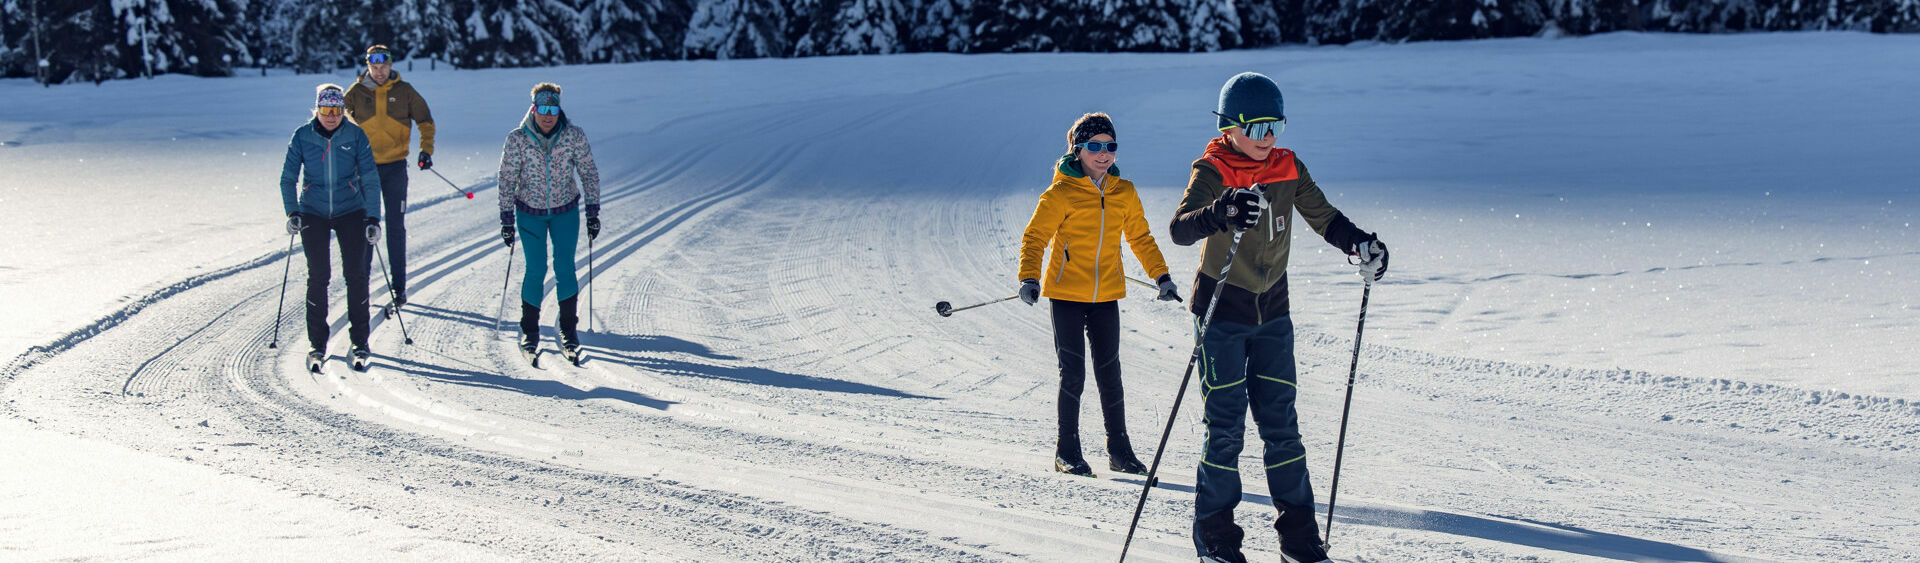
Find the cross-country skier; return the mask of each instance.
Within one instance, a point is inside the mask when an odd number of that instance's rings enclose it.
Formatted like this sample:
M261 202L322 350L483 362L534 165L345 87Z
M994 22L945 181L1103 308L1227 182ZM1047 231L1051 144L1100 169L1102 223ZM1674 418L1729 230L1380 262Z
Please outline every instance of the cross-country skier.
M1287 121L1281 93L1275 82L1257 73L1243 73L1230 78L1221 90L1215 114L1221 135L1211 140L1192 166L1190 182L1169 229L1174 242L1184 246L1206 239L1191 301L1191 311L1203 316L1216 291L1221 294L1202 340L1201 380L1208 439L1198 473L1193 539L1204 561L1241 562L1242 529L1234 523L1233 510L1242 496L1239 464L1247 414L1250 408L1264 446L1263 467L1277 514L1274 526L1280 537L1282 554L1291 561L1308 563L1326 560L1313 510L1314 503L1295 411L1297 379L1286 276L1293 225L1286 220L1296 211L1328 243L1361 262L1361 275L1375 281L1387 271L1387 250L1375 235L1361 230L1327 200L1294 152L1274 146ZM1244 231L1224 285L1218 280L1236 231Z
M586 233L591 241L601 231L599 177L585 132L569 120L561 107L561 86L542 82L532 89L532 103L520 126L507 133L501 159L499 178L501 237L510 248L517 239L526 241L524 252L527 266L523 280L520 349L531 363L538 355L540 307L544 292L549 237L551 241L560 312L558 328L561 351L570 361L579 362L580 346L576 331L579 286L576 274L575 253L581 226L583 191Z
M381 182L367 136L358 126L345 120L343 90L336 84L324 84L317 87L311 121L294 130L286 152L280 185L288 232L299 235L308 268L306 314L309 341L308 368L316 371L325 358L329 334L327 289L331 275L328 250L331 234L339 239L342 268L348 291L350 357L356 369L364 369L369 359L369 241L379 238Z
M407 158L413 125L418 125L421 134L419 155L415 165L422 170L431 169L436 129L429 107L419 92L392 69L393 55L385 45L374 45L365 50L366 69L345 92L349 118L366 132L375 151L374 158L379 171L387 225L387 246L390 259L392 300L396 306L406 303L407 263L405 210L408 191Z
M1092 477L1093 473L1083 458L1078 427L1089 347L1106 430L1110 470L1144 475L1148 469L1136 457L1126 430L1120 365L1118 300L1126 295L1120 243L1125 239L1150 276L1157 277L1160 300L1178 300L1178 293L1151 233L1133 183L1120 177L1115 164L1117 145L1113 123L1104 112L1082 115L1067 132L1067 153L1058 159L1050 187L1043 192L1023 235L1019 262L1020 298L1031 306L1042 296L1049 297L1060 381L1058 400L1059 427L1055 461L1056 471ZM1045 275L1041 271L1043 252L1049 255Z

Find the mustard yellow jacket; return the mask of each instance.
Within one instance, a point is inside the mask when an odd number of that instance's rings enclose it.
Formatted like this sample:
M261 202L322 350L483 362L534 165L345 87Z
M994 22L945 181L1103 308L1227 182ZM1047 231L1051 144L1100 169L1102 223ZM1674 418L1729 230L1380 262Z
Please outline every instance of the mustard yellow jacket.
M1018 279L1040 279L1043 297L1076 302L1104 302L1125 298L1126 281L1121 261L1120 242L1126 240L1150 277L1156 279L1169 271L1153 238L1133 183L1117 176L1117 167L1104 180L1104 185L1096 188L1071 159L1064 159L1053 176L1052 184L1041 196L1022 238ZM1044 276L1041 271L1043 252L1049 256Z
M363 70L360 78L344 92L348 116L365 131L372 144L375 162L381 164L402 161L408 157L413 125L418 125L421 133L420 152L431 154L434 150L435 128L434 121L427 103L409 83L402 81L398 72L393 72L386 83L375 87Z

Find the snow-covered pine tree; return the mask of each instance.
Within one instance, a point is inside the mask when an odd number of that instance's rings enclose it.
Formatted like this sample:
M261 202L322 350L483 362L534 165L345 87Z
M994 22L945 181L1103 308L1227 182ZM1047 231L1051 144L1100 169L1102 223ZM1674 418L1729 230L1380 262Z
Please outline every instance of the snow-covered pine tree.
M570 33L578 12L566 6L532 0L474 0L472 9L461 22L466 35L455 50L450 52L458 66L476 68L542 66L570 63L564 38ZM560 10L550 11L546 7L556 7Z
M776 0L699 0L693 11L682 46L682 53L685 58L716 58L721 59L775 57L787 56L791 52L788 27L790 14L786 5Z
M227 70L221 56L232 56L246 51L239 36L231 31L236 28L234 18L241 10L230 0L109 0L123 39L126 56L132 58L123 62L124 67L150 74L185 73L207 76L224 75Z
M908 24L910 28L905 43L905 50L911 52L966 52L970 46L974 22L972 8L973 0L910 0L917 5L909 6Z
M810 28L795 41L794 56L900 53L905 50L900 29L907 16L899 0L821 0L812 13Z
M1183 11L1182 21L1186 22L1186 50L1193 51L1210 52L1237 48L1245 44L1243 33L1244 25L1233 0L1189 0Z
M1059 42L1051 35L1054 31L1051 23L1056 17L1055 2L1048 0L975 0L969 20L975 22L967 52L1045 52L1062 50Z
M684 25L690 15L691 6L684 0L651 1L647 0L588 0L582 11L587 24L578 49L584 62L629 62L677 57L686 32Z
M1248 0L1234 3L1238 19L1241 23L1240 35L1244 47L1266 47L1281 44L1289 38L1282 31L1281 8L1277 0ZM1297 20L1298 12L1293 12Z

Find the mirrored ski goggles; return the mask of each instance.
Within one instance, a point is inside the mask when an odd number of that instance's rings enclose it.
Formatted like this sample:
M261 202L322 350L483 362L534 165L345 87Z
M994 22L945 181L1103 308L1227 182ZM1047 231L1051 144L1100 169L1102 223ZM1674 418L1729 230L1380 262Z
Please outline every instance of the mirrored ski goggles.
M366 59L369 64L387 64L391 63L391 54L384 52L375 52L377 53L368 54Z
M1076 147L1081 148L1094 153L1108 152L1117 153L1118 147L1117 141L1113 142L1086 141L1075 145Z
M559 115L560 111L560 106L554 105L536 105L534 109L536 113L540 115L555 116Z
M1220 129L1224 131L1233 127L1240 127L1245 135L1253 140L1263 139L1269 136L1277 136L1283 133L1287 122L1286 117L1276 118L1260 118L1248 121L1241 121L1216 113L1215 115L1225 118L1232 124L1228 127Z
M329 117L337 117L343 115L344 111L344 107L324 106L316 108L317 115Z

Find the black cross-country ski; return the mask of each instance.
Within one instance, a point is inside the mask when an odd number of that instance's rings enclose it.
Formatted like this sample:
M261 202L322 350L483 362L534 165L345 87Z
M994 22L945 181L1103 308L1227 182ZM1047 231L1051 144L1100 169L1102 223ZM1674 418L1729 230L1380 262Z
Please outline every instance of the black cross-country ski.
M530 366L535 368L539 368L538 359L540 354L536 341L527 338L523 338L518 347L520 353Z

